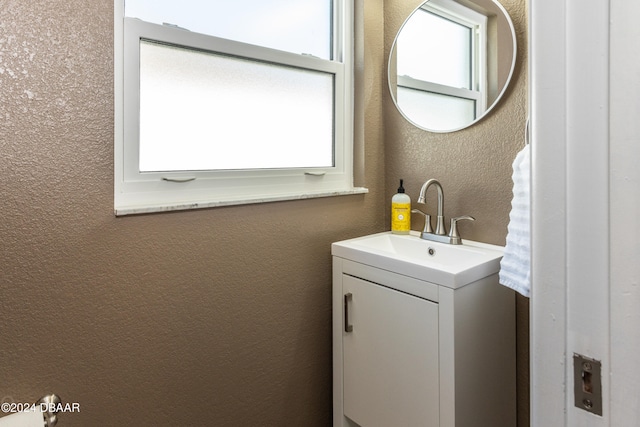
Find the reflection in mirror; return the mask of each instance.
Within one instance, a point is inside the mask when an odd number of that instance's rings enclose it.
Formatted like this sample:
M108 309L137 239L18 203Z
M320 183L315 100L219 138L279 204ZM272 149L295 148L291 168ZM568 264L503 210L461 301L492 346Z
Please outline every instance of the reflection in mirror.
M432 132L450 132L465 128L481 119L496 105L507 87L514 70L516 53L515 30L506 11L496 0L429 0L418 7L405 21L394 41L389 58L388 75L390 90L395 103L402 115L416 126Z

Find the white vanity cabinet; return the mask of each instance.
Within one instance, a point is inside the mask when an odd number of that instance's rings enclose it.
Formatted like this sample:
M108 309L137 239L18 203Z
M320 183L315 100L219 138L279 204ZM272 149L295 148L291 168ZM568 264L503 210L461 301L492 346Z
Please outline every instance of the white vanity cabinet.
M334 427L514 427L516 423L515 358L515 297L512 291L498 284L497 272L470 283L448 287L346 258L343 251L333 245L333 391Z

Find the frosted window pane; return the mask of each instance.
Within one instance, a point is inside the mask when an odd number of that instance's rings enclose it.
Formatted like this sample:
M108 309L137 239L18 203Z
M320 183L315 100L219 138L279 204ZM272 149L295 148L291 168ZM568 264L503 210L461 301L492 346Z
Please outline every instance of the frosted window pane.
M290 52L311 54L324 59L331 59L331 2L326 0L246 0L240 1L218 0L125 0L125 16L137 18L157 24L169 23L196 32Z
M333 75L236 58L141 41L140 50L140 171L220 170L313 167L333 167Z
M405 75L413 78L458 88L472 89L471 84L472 59L471 54L471 28L459 24L423 10L417 10L406 23L399 35L397 43L397 53L398 75Z
M419 125L428 129L437 130L447 130L456 129L467 125L475 120L475 102L472 100L401 87L397 87L398 104L402 105L402 111L410 120Z

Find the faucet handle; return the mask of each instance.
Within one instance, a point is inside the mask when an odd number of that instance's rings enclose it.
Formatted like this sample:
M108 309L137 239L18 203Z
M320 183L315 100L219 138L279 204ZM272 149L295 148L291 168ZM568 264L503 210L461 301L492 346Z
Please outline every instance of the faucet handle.
M475 221L475 218L467 215L459 216L460 217L451 218L451 222L450 231L449 235L451 244L461 244L461 238L458 232L457 227L457 222L461 220L468 220Z
M425 218L424 227L422 232L423 234L428 233L433 233L433 230L431 224L431 216L422 211L418 209L413 209L412 208L411 213L417 213L423 215Z

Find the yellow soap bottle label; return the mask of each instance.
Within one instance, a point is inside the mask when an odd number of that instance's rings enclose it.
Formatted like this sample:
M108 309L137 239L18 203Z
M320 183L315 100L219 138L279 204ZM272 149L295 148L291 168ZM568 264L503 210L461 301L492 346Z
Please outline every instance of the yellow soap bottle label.
M410 221L411 217L410 208L410 204L406 203L392 203L392 209L391 230L394 232L408 233L410 229Z

